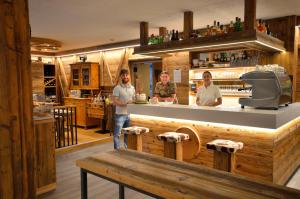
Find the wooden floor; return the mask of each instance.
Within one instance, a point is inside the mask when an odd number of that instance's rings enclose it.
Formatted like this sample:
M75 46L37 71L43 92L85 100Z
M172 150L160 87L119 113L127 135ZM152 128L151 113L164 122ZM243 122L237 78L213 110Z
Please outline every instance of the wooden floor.
M57 187L56 191L48 193L39 197L39 199L80 199L80 177L79 168L75 166L75 160L91 155L96 154L102 152L113 150L113 144L110 140L110 142L99 144L95 146L79 150L74 152L61 154L56 155L57 175ZM89 175L88 176L88 187L89 199L118 199L118 187L117 185L102 179ZM148 199L152 197L149 197L144 195L128 189L125 189L126 199ZM287 186L297 189L300 189L300 168L291 179Z
M59 155L56 156L57 174L57 190L46 194L39 197L41 199L80 199L80 177L79 168L75 166L75 160L94 154L106 151L113 150L113 144L114 143L110 142L91 147L70 153ZM89 199L118 199L118 186L110 182L88 174L88 187ZM136 192L125 188L125 198L130 199L145 199L152 198Z
M103 134L98 133L94 132L101 129L99 128L95 128L87 129L81 128L77 128L78 138L78 144L86 143L89 142L94 141L105 138L110 136L110 134L109 133Z

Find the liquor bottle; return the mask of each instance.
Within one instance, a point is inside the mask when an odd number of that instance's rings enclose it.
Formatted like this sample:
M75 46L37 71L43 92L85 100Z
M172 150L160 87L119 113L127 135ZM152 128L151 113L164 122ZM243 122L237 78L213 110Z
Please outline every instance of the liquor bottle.
M210 26L208 25L207 24L206 33L205 31L205 36L210 36L211 34L210 30Z
M234 32L234 23L235 22L231 21L229 27L228 32Z
M239 31L243 31L243 25L240 17L239 19Z
M262 21L263 20L259 19L257 30L260 32L264 32L264 28L262 22Z
M267 30L266 23L264 20L262 24L263 24L263 32L267 34Z
M238 18L237 16L234 24L234 31L237 32L238 30Z
M173 28L172 32L171 41L175 41L176 39L175 30Z
M179 39L179 34L178 30L176 30L175 39L177 42Z
M150 39L149 37L148 45L150 45L154 44L154 38L155 40L154 34L151 34Z
M220 23L221 22L217 22L216 34L221 34Z
M220 34L223 35L225 34L224 25L221 25L220 28Z
M211 35L214 36L217 34L217 23L215 19L213 27L211 29Z
M271 30L270 32L269 24L266 23L266 33L269 35L271 35Z
M169 34L168 29L163 39L163 41L164 43L169 42L170 38L169 40Z

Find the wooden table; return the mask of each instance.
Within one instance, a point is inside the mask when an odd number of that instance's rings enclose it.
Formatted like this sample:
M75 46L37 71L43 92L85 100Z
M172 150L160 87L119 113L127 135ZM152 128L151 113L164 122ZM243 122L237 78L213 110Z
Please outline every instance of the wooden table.
M197 199L206 198L241 198L245 199L262 198L300 198L300 191L282 186L269 183L264 183L257 181L252 181L244 177L221 171L201 166L165 158L145 153L138 152L130 150L117 150L108 152L78 160L75 162L81 169L81 198L86 199L88 194L87 189L87 173L100 177L119 184L119 198L124 198L124 186L132 189L157 198L193 198Z

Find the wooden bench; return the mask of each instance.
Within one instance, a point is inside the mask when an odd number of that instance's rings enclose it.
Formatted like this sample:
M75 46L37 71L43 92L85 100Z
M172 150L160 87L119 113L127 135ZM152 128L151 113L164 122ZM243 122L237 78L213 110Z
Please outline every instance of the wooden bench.
M149 132L149 128L143 127L133 126L131 127L123 128L122 131L123 134L127 134L128 136L128 149L136 150L140 152L142 152L142 134L147 133Z
M245 199L264 198L299 198L300 191L286 187L268 183L264 183L252 181L244 177L238 176L231 173L220 171L205 167L145 153L131 150L114 150L116 151L107 152L81 159L76 161L77 166L81 168L81 199L88 199L87 184L87 173L106 179L115 183L119 184L119 198L124 198L124 186L156 198L193 198L197 199L206 198L241 198Z

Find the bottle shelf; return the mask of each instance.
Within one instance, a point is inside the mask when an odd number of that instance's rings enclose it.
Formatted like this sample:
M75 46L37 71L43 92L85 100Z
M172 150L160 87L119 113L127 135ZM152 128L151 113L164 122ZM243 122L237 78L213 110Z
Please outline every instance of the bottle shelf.
M248 49L274 53L275 52L285 51L284 42L278 39L264 33L259 32L255 30L250 30L248 31L234 32L223 35L209 36L208 37L194 38L178 41L172 41L161 44L140 46L134 48L134 54L151 55L158 56L162 56L167 53L170 53L184 51L194 51L205 52L218 51L240 49Z

